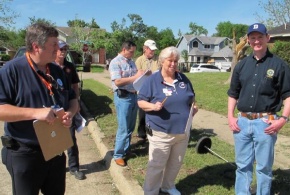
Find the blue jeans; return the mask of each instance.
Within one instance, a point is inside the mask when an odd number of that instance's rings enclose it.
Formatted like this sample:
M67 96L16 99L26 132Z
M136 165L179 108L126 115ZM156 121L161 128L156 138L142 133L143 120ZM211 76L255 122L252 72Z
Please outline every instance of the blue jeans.
M271 186L272 180L272 169L274 158L274 146L277 139L277 134L270 135L264 134L264 128L270 126L261 119L250 120L244 117L239 116L238 121L238 125L241 129L240 132L234 132L235 148L235 155L237 167L236 173L235 190L236 195L245 195L250 194L250 186L252 181L253 173L253 167L255 160L256 162L257 191L255 195L270 195Z
M129 150L130 146L131 138L131 136L134 130L136 121L138 105L137 104L137 96L138 95L129 93L127 97L121 98L120 99L115 91L114 94L114 102L116 109L118 125L116 136L114 154L114 159L118 159L124 157Z

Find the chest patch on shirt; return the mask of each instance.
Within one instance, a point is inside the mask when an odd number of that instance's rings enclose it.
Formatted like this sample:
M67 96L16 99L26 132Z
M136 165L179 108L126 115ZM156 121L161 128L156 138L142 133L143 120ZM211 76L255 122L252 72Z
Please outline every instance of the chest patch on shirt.
M268 69L267 71L267 75L265 75L269 78L272 78L274 74L274 70L272 69Z
M166 96L171 96L172 94L172 90L167 88L165 88L164 87L163 92L165 95Z
M184 82L180 82L179 84L179 88L184 89L186 87Z

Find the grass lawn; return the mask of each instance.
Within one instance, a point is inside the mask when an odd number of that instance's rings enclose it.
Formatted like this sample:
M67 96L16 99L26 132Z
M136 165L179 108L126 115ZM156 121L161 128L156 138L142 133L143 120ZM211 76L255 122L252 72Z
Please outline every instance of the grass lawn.
M213 155L209 153L205 154L197 154L195 147L198 141L202 136L206 136L210 137L213 143L211 149L229 161L234 163L234 149L231 145L220 140L212 134L203 129L192 129L189 144L183 164L176 181L176 187L180 190L182 194L206 194L219 195L234 194L235 169L231 164L227 163ZM93 80L84 80L83 83L82 99L85 104L105 135L104 142L110 149L114 149L114 142L117 123L115 109L113 102L113 95L110 89L101 83ZM199 107L224 115L226 115L227 109L227 96L226 92L229 86L223 83L229 78L229 73L205 73L193 74L187 73L187 75L192 82L197 96L197 103ZM142 187L144 182L144 178L146 170L146 166L148 159L148 143L139 142L134 131L132 141L132 151L137 156L132 156L128 162L129 169L124 169L125 174L129 177L135 178ZM290 176L278 169L274 169L274 177L272 191L276 194L288 194L290 187ZM285 127L282 132L289 135L289 128Z

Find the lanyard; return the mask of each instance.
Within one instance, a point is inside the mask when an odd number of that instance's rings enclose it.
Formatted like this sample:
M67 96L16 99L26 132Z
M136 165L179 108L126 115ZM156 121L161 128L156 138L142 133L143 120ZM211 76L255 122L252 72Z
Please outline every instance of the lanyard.
M39 75L35 69L31 59L27 51L25 54L29 64L33 71L38 75L40 79L49 91L49 93L52 99L54 105L56 105L56 100L55 102L54 94L52 90L52 84L46 81L43 77ZM50 74L50 71L48 66L46 66L46 70L47 74Z

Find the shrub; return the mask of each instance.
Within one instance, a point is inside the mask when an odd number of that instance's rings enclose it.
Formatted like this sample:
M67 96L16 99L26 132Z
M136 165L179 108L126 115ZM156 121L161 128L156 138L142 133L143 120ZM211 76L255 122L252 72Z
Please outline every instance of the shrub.
M0 56L2 61L9 61L11 58L9 55L5 54L1 54Z
M290 55L289 57L290 44L289 42L281 41L276 41L273 46L271 50L272 52L281 58L285 61L290 65Z

